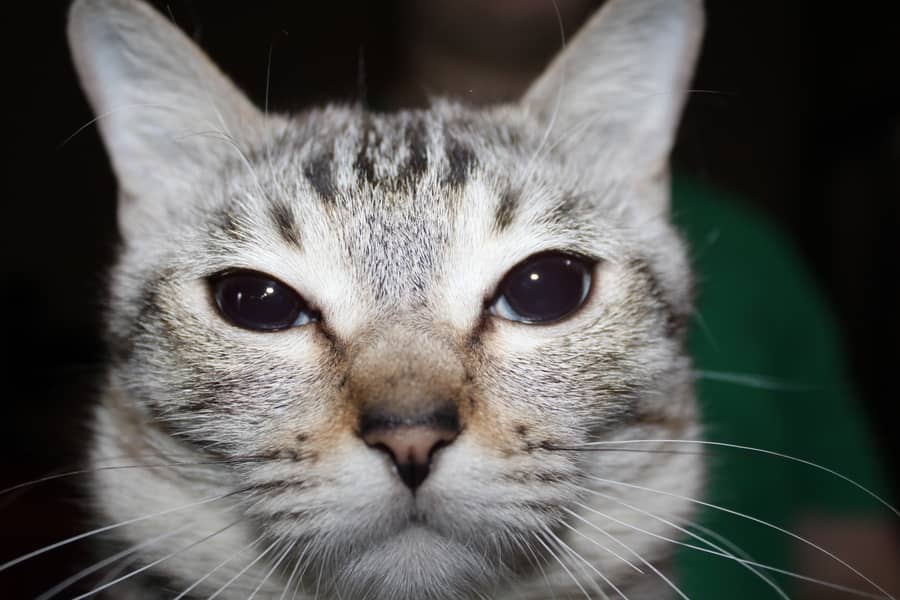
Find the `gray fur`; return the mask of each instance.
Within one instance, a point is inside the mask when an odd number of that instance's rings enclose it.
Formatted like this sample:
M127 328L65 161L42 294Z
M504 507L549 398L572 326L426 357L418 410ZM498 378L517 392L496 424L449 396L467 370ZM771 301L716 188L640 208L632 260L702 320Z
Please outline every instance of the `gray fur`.
M125 241L111 280L107 330L115 358L95 421L93 465L169 461L208 463L194 468L98 471L93 489L99 517L116 522L187 506L109 533L122 544L135 543L190 523L183 533L140 552L143 564L188 547L151 571L176 591L197 583L194 594L244 599L264 580L257 598L280 598L296 562L301 598L437 599L582 597L569 571L587 588L611 590L607 582L562 548L544 540L552 532L633 599L665 597L669 589L652 571L642 576L601 546L614 546L607 533L663 569L672 546L619 524L618 519L667 536L669 527L586 491L592 474L694 497L703 469L696 454L565 451L595 439L692 438L697 434L690 370L682 339L692 289L684 247L665 219L667 188L665 165L701 30L699 0L611 0L520 104L478 110L441 100L426 110L373 115L358 107L330 106L292 117L260 115L182 34L140 2L128 0L78 0L71 11L70 38L77 66L121 184L120 221ZM354 432L355 415L366 402L406 403L437 394L459 406L464 432L438 454L432 472L414 498L396 478L384 454L367 447ZM493 317L484 310L505 273L524 258L547 249L572 252L598 261L588 302L576 315L553 325L529 326ZM267 272L296 289L322 316L320 323L273 333L250 332L225 323L210 300L209 277L235 267ZM688 503L622 487L602 491L672 520L688 514ZM155 597L151 585L131 584L136 597ZM271 570L291 542L280 569Z

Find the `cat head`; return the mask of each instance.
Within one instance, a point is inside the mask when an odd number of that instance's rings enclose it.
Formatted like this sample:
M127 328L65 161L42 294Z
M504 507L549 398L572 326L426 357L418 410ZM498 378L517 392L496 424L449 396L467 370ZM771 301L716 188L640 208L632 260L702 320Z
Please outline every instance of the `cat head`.
M442 99L427 109L376 115L359 106L330 106L291 116L262 114L180 31L141 2L126 0L78 0L71 10L69 34L75 61L119 182L122 250L111 280L107 331L113 355L108 394L150 447L187 451L222 461L213 470L248 516L252 528L274 540L301 540L324 586L346 597L461 597L483 591L514 572L536 574L534 562L553 556L551 536L572 537L567 527L595 541L598 517L583 506L614 514L617 508L587 491L592 475L633 481L677 475L689 493L700 478L696 457L586 453L575 450L594 440L651 434L662 437L688 435L693 423L693 399L682 334L690 309L690 277L684 247L667 221L667 161L703 27L699 0L612 0L599 11L518 103L480 110ZM569 544L615 571L623 568L582 538ZM684 512L684 505L670 501L665 514Z

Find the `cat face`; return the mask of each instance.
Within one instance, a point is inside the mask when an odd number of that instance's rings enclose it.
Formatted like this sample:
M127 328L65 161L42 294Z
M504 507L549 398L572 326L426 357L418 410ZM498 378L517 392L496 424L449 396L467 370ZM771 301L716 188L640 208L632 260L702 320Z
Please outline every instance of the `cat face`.
M120 0L83 0L74 5L69 29L74 55L119 179L122 252L111 279L108 333L113 356L106 401L98 416L97 456L119 449L210 458L203 478L139 475L153 492L143 506L123 491L121 478L97 479L107 515L153 511L172 494L199 499L206 490L229 494L228 507L243 516L214 553L187 552L183 564L163 568L164 574L186 585L258 536L299 566L294 584L343 597L451 598L489 593L505 578L539 578L565 592L568 557L553 559L568 545L612 577L628 568L598 546L598 524L626 540L634 534L601 517L623 509L584 490L591 475L638 483L679 477L683 494L695 492L700 470L697 456L577 452L596 439L692 436L695 432L689 365L683 349L683 327L690 308L690 278L682 244L666 221L666 161L701 26L697 2L615 0L602 10L519 104L479 110L440 100L427 110L374 115L359 107L329 107L290 117L261 115L179 32L142 4ZM224 508L203 506L203 519L224 524ZM669 498L658 512L674 516L687 510ZM641 555L654 558L663 552L645 538Z

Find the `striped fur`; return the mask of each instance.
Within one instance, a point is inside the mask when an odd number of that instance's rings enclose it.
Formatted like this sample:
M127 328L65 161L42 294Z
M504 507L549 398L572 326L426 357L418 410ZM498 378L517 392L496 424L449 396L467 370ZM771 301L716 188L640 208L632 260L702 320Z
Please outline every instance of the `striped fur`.
M445 99L424 110L375 115L355 106L330 106L293 116L262 116L176 28L135 0L78 0L71 11L70 38L76 63L120 181L123 247L111 279L107 332L114 357L95 423L92 458L96 466L143 461L201 463L192 468L100 471L93 488L99 518L120 521L175 509L109 533L120 544L133 544L191 524L175 536L138 552L141 565L178 551L131 585L136 598L192 588L196 597L246 598L259 582L258 598L279 598L288 584L303 598L581 598L578 586L610 592L610 581L634 599L665 597L669 588L651 571L641 575L603 546L615 546L608 534L663 570L672 546L617 523L630 521L653 533L672 535L669 527L583 489L593 475L694 496L702 483L700 457L681 453L569 451L591 440L695 437L697 428L683 325L690 312L690 277L684 247L667 221L666 162L702 26L696 0L612 0L519 104L477 110ZM361 405L437 395L455 405L463 433L437 456L433 471L414 497L398 480L384 454L367 447L355 432ZM578 313L554 325L528 326L494 317L485 310L505 273L524 258L547 249L570 252L597 261L591 293ZM321 314L321 322L270 334L231 327L216 311L208 288L211 276L236 267L269 273L294 288ZM672 520L688 514L686 502L612 486L602 491ZM546 539L559 537L597 571Z

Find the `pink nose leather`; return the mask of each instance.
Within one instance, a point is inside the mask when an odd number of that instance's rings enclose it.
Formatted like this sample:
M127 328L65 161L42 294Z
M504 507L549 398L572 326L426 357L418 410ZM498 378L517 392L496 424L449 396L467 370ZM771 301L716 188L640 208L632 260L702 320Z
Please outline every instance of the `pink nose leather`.
M461 429L455 406L445 406L428 411L424 411L419 414L397 414L376 410L363 411L360 415L358 434L367 445L390 456L397 476L414 494L428 476L435 452L454 441L457 437Z
M405 465L428 466L433 452L439 447L450 443L456 438L457 432L452 430L424 425L403 425L390 428L376 429L366 433L363 438L368 445L375 447L381 446L387 449L398 466Z

